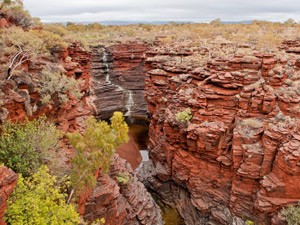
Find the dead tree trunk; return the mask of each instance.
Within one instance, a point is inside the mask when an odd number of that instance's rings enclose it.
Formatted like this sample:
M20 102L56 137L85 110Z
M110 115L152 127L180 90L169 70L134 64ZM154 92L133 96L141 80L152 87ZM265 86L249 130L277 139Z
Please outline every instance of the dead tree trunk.
M27 61L28 57L28 52L23 50L19 45L19 51L17 52L10 58L7 73L7 78L5 79L9 80L13 75L14 70L21 65L26 61Z

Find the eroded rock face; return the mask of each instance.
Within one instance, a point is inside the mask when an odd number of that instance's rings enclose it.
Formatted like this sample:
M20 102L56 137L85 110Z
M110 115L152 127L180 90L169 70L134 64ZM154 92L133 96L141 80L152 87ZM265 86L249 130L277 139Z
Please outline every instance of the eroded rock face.
M53 61L46 62L42 61L34 64L30 63L23 65L24 74L0 84L0 118L1 122L9 119L13 121L21 121L28 117L32 119L44 114L53 120L63 132L82 131L84 127L84 121L87 116L94 115L107 119L117 110L131 113L126 116L146 116L146 104L143 97L144 77L144 53L147 48L143 45L137 45L137 50L133 50L133 44L114 46L104 50L110 53L104 57L103 52L99 63L94 51L90 53L82 49L79 44L74 43L67 49L55 52ZM124 160L116 156L114 160L109 174L98 176L96 189L86 191L86 195L79 200L79 211L89 222L99 218L106 218L106 224L116 225L127 224L161 225L162 221L159 208L142 183L138 181L129 164ZM80 92L84 95L80 100L71 99L63 105L54 99L53 104L41 105L41 98L36 91L31 74L39 74L45 64L56 66L59 71L71 77L81 80ZM6 200L15 185L17 175L10 170L5 171L13 174L3 175L0 166L0 220L3 216ZM135 168L141 160L138 147L132 142L122 146L117 150L123 152L124 158L128 158ZM57 154L60 159L62 165L55 165L55 169L65 169L70 167L70 160L74 151L66 139L62 147ZM117 177L121 174L128 176L128 183L124 184L117 181ZM109 70L110 67L114 68L108 78L103 70ZM135 155L126 156L127 152L135 152ZM130 59L136 59L131 62L126 62ZM117 58L112 63L112 57ZM91 72L94 76L90 80ZM128 149L135 147L134 151ZM116 55L119 50L121 55ZM129 97L131 91L131 102ZM102 107L106 108L101 112Z
M299 89L300 77L299 56L287 53L297 53L290 42L285 44L286 51L276 55L253 53L249 55L230 55L209 60L204 66L200 67L184 58L194 53L183 48L168 55L165 49L159 48L148 52L147 67L152 68L147 74L146 83L146 98L151 116L150 135L150 157L153 161L152 176L148 176L146 184L160 195L167 202L176 206L187 224L243 224L243 220L250 219L260 224L270 224L278 219L277 213L284 205L297 203L300 199L300 145L299 141L300 127L299 112L300 94ZM187 122L181 122L176 119L176 114L185 110L190 107L193 118Z
M147 105L144 99L144 84L146 69L144 65L145 58L145 54L148 49L147 44L135 42L133 43L123 44L119 44L108 47L99 46L92 49L92 68L91 91L94 101L96 114L99 118L104 119L110 118L114 111L119 111L123 112L125 116L132 117L147 117Z
M11 170L7 168L4 166L0 166L0 225L4 225L6 224L3 220L5 210L7 207L7 206L6 202L9 196L13 191L17 183L18 175Z
M22 121L27 117L30 119L36 118L42 115L45 115L53 120L64 132L69 131L80 130L82 126L82 122L87 116L92 114L92 106L90 105L88 93L89 88L90 66L90 54L84 50L76 42L67 49L54 53L54 58L57 62L50 61L46 62L42 61L34 64L29 61L27 65L23 65L24 73L9 80L0 83L0 89L1 100L0 105L0 123L6 119L13 121ZM81 80L82 84L79 88L83 96L80 100L71 99L67 102L62 104L54 99L53 103L46 104L42 104L41 99L36 90L36 81L33 83L34 75L31 74L38 74L46 64L52 67L57 67L57 69L69 76Z
M83 201L79 207L82 211L86 220L93 221L98 218L104 218L106 222L105 224L112 225L120 224L133 225L137 225L141 224L146 225L159 225L163 224L159 208L156 204L151 196L147 191L145 187L137 178L133 172L129 163L122 159L116 154L113 159L113 161L108 174L100 174L97 180L96 186L87 198L85 195L85 201ZM125 180L120 180L121 176Z

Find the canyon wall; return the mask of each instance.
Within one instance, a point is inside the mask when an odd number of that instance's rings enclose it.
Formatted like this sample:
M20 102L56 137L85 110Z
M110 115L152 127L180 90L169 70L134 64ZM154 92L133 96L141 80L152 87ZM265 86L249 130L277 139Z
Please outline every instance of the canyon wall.
M91 94L94 100L95 110L97 118L105 119L110 118L114 111L122 111L126 117L147 117L147 105L144 99L144 84L146 69L144 65L146 52L149 48L145 43L131 42L133 43L122 44L118 44L107 47L103 46L99 46L92 48L92 65Z
M25 74L1 83L0 120L22 121L27 115L31 119L46 113L64 132L84 129L83 119L92 114L103 119L109 118L115 110L121 111L128 117L148 117L147 106L151 116L151 121L149 133L150 141L149 148L151 161L145 163L139 173L139 178L154 192L167 203L177 208L187 225L202 224L242 224L248 219L261 224L278 224L282 219L278 211L287 204L294 204L300 200L300 133L299 128L300 76L299 41L286 41L281 47L281 52L277 54L263 54L251 51L245 47L245 53L210 58L207 63L197 62L193 55L209 54L202 48L190 48L182 46L150 47L142 43L131 43L106 46L91 47L91 52L84 51L78 44L73 44L66 50L55 54L57 62L65 73L83 81L80 89L84 96L79 101L72 99L65 104L54 103L43 105L33 85L30 73L38 73L47 62L31 63L24 65ZM127 163L116 155L107 175L99 173L95 189L88 191L79 202L79 211L89 221L99 218L105 218L108 224L162 224L159 209L131 169ZM187 122L176 119L176 114L184 112L189 107L193 118ZM67 158L71 157L72 149L66 142ZM125 174L128 182L117 180Z
M27 117L31 119L44 115L53 120L63 132L78 130L82 125L84 118L92 114L92 108L88 101L89 82L90 72L90 54L82 49L78 43L75 43L69 46L69 48L55 53L52 60L42 60L42 59L35 63L29 61L22 66L23 73L9 80L2 79L0 86L0 94L1 98L0 107L0 118L1 122L7 119L14 121L22 121ZM53 101L43 105L41 98L37 92L38 82L38 75L46 65L49 67L57 69L69 76L81 80L80 91L83 95L79 101L73 98L64 103L60 103L58 98L52 98Z
M82 131L84 127L84 121L87 116L94 115L107 120L115 110L123 111L127 116L146 117L147 107L143 96L144 78L144 54L148 46L137 43L135 51L133 44L111 46L107 48L101 47L95 48L90 52L83 50L78 43L74 43L67 49L54 52L52 60L40 60L36 63L28 62L22 66L23 72L20 76L16 76L9 80L2 79L0 86L0 116L1 122L6 120L17 121L23 121L26 117L33 119L45 114L49 118L64 132ZM129 224L159 225L163 224L159 208L142 183L138 181L129 164L124 160L115 155L108 174L103 174L99 171L96 187L92 190L87 190L84 196L79 197L79 212L86 220L90 222L98 218L104 218L107 224ZM70 96L70 100L65 103L60 103L55 97L47 104L43 104L36 88L38 83L35 79L46 65L57 69L68 76L81 81L80 90L83 96L78 100L74 99ZM0 219L3 218L7 198L16 185L17 175L10 170L3 171L4 167L0 167ZM61 165L54 165L55 170L69 171L70 167L70 161L74 151L66 138L62 143L62 147L56 151ZM138 148L131 141L127 146L123 145L119 150L126 149L130 152L131 146ZM125 175L128 181L124 183L118 181L118 177ZM134 163L136 167L141 155L137 155ZM1 225L5 223L0 220Z
M104 218L107 225L115 225L119 224L126 225L162 225L163 223L159 208L145 187L137 178L128 162L117 155L115 155L108 174L100 173L97 182L97 186L89 193L87 199L83 198L79 199L79 209L82 213L87 221L93 221L98 218Z
M279 224L280 219L279 210L287 204L296 204L300 199L300 107L300 71L299 46L299 42L284 42L278 54L262 54L244 49L250 53L230 55L212 58L202 66L189 60L190 56L204 50L199 48L192 50L182 47L169 49L158 47L149 51L145 66L151 69L147 74L145 90L148 107L151 115L149 152L152 162L146 163L139 175L145 184L169 204L176 206L187 225L202 224L242 224L249 219L258 224ZM189 107L193 118L189 121L178 121L175 114L184 112Z

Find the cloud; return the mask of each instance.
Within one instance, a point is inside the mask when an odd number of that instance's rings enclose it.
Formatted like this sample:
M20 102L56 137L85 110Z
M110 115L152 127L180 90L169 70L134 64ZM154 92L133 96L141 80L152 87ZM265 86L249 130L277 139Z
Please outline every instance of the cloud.
M33 16L37 16L44 20L53 21L92 21L115 20L146 21L158 21L162 20L175 21L194 21L205 22L216 18L220 18L224 21L236 21L256 19L261 20L283 21L289 18L293 18L298 21L300 20L300 0L263 0L254 0L247 2L243 0L150 0L60 0L43 1L39 0L24 0L25 8L29 10Z

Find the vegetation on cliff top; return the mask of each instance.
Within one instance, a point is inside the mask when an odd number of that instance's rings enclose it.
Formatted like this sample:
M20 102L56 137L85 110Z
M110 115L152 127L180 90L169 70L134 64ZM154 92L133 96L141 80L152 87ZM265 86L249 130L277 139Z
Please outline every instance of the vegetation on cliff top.
M58 24L43 25L39 23L34 27L36 20L29 15L27 11L23 9L21 1L13 1L5 0L0 2L0 13L6 18L8 22L15 25L0 30L0 65L0 71L1 79L12 79L25 72L23 66L43 62L47 59L47 64L56 63L54 52L61 48L66 48L69 41L76 39L81 40L84 46L103 44L107 45L134 40L142 40L155 47L164 46L170 54L176 52L176 47L185 48L198 53L192 56L191 60L199 65L202 59L207 60L232 54L241 55L246 50L269 53L275 51L279 51L278 47L282 40L289 39L295 40L299 39L300 25L290 21L283 23L273 23L262 21L254 21L251 25L233 24L223 24L216 20L209 24L178 24L156 25L143 24L126 26L102 26L98 24L83 25L70 23L65 26ZM47 224L49 219L58 224L73 224L78 222L78 216L73 207L65 204L65 195L61 193L54 187L55 179L48 174L48 170L43 166L37 171L38 167L46 162L48 149L55 148L59 138L59 134L54 125L42 120L37 120L21 124L4 123L0 139L0 161L11 168L25 176L34 175L29 178L20 178L17 189L10 199L10 206L7 212L7 222L14 224ZM83 134L77 133L68 134L71 143L75 149L71 179L74 187L78 192L88 187L95 185L95 175L98 169L102 168L104 172L108 169L116 146L127 141L128 128L120 113L116 113L111 120L111 125L103 121L98 122L93 118L89 118L86 123L86 129ZM79 84L75 79L70 79L56 71L52 72L44 68L37 74L29 74L45 104L53 98L58 97L60 103L65 102L71 90L73 97L80 97L80 93L75 91ZM299 207L288 207L283 213L290 224L299 224ZM187 122L192 118L191 111L187 109L175 115L178 121ZM174 220L180 220L177 212L172 210L166 215L174 225ZM259 121L246 121L245 126L260 128ZM124 183L128 182L127 177L120 173L117 181ZM289 95L299 90L298 86L291 86ZM178 58L179 63L183 62L182 58Z
M93 45L100 43L107 44L112 44L124 42L140 40L154 45L158 43L169 46L170 50L174 48L174 44L179 44L191 48L198 47L202 47L216 52L221 45L227 45L233 51L237 51L239 47L247 45L253 49L268 51L275 50L282 40L294 40L299 38L300 30L300 24L287 22L283 23L278 23L263 21L254 21L250 24L232 24L212 23L208 24L204 23L194 24L179 24L173 23L161 25L140 24L136 25L118 26L102 26L98 24L92 24L86 25L80 24L68 23L66 27L70 34L78 39Z

